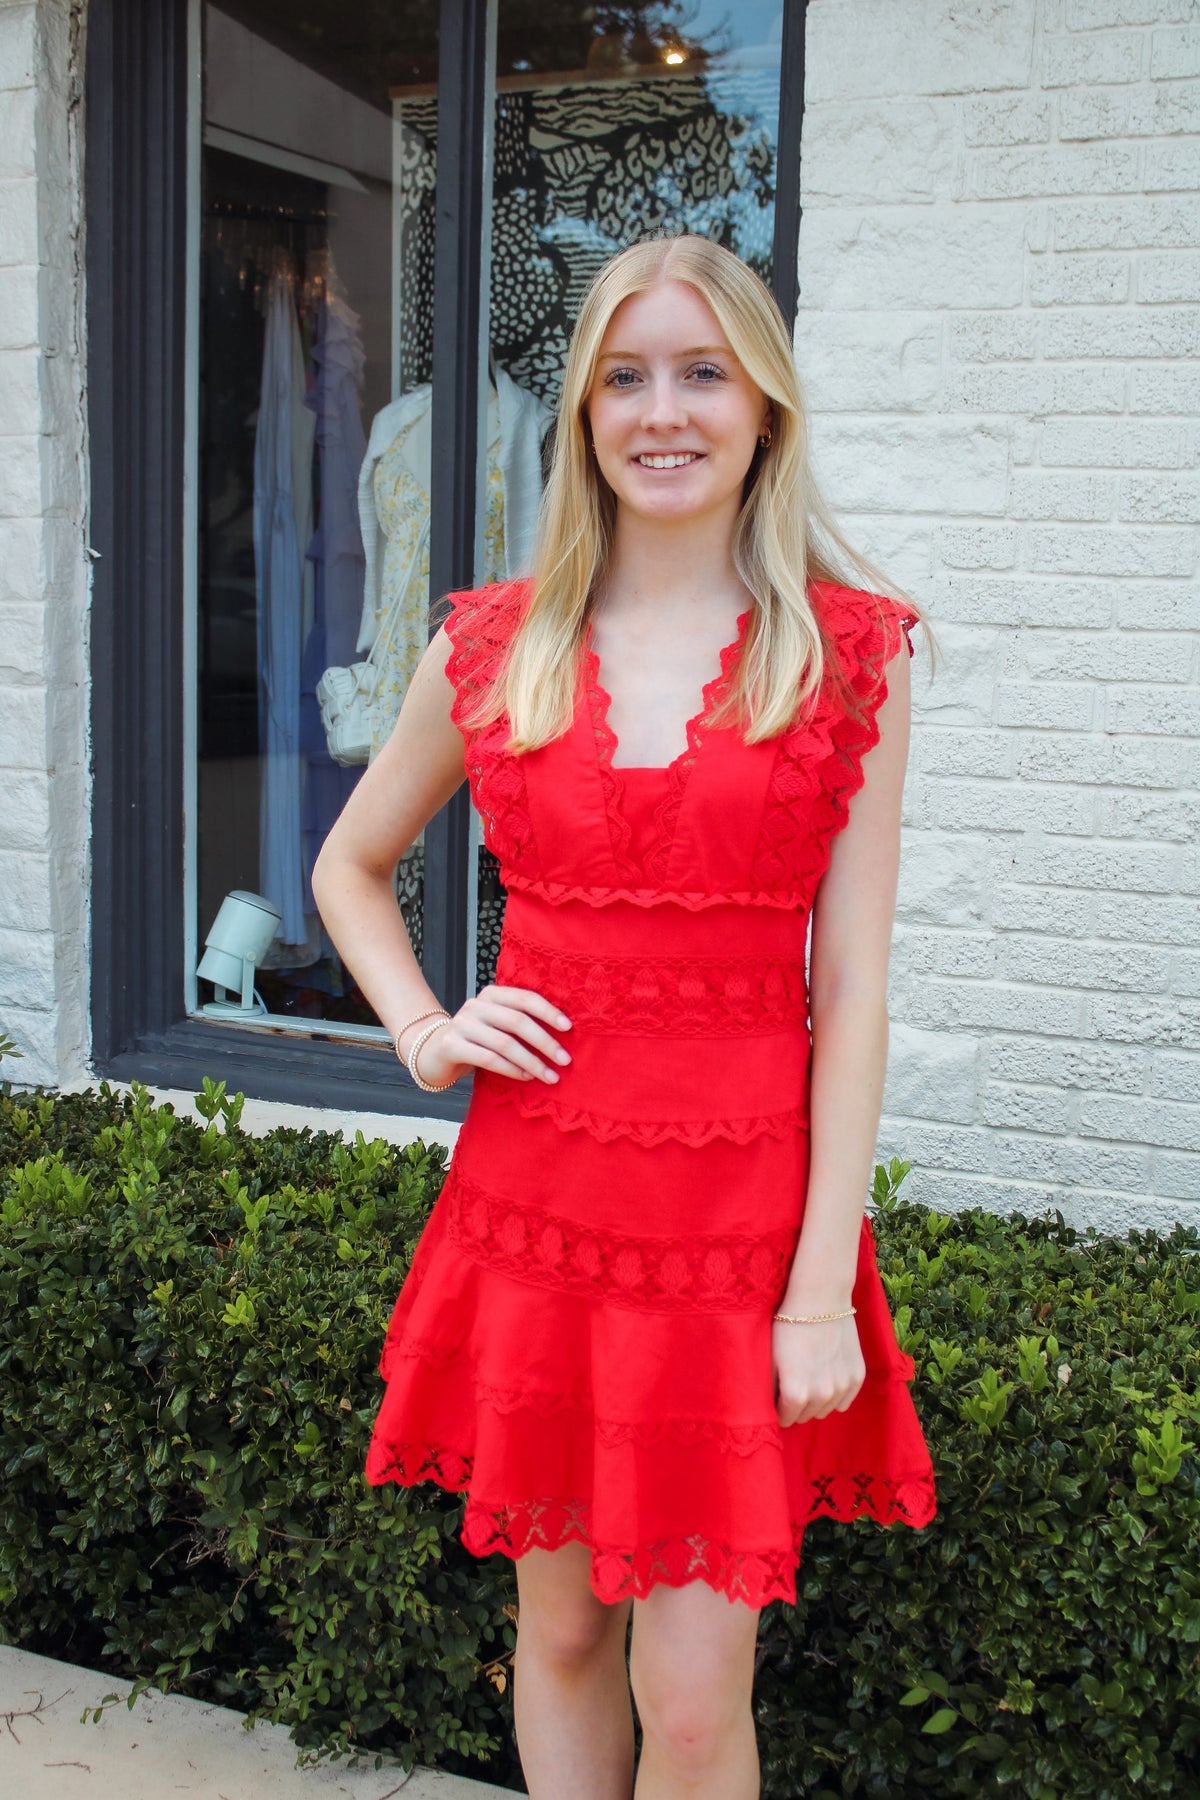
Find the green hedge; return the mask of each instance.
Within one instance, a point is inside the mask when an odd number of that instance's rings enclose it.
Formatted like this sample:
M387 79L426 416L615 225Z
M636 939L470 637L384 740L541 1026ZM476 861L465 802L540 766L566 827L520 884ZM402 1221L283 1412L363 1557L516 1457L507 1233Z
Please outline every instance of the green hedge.
M378 1395L377 1359L385 1321L444 1173L444 1151L281 1129L256 1139L239 1128L241 1102L206 1082L200 1127L145 1094L0 1095L0 1633L26 1647L225 1703L288 1725L302 1753L390 1754L521 1786L511 1735L512 1563L469 1556L456 1541L462 1503L432 1487L369 1489L361 1473ZM798 1606L764 1613L756 1694L766 1796L906 1800L1002 1794L1048 1800L1194 1794L1200 1787L1200 1481L1196 1453L1200 1237L1194 1229L1105 1240L1050 1218L937 1213L897 1197L906 1165L875 1172L878 1255L902 1343L918 1360L915 1396L937 1467L939 1517L926 1531L818 1522L805 1535Z

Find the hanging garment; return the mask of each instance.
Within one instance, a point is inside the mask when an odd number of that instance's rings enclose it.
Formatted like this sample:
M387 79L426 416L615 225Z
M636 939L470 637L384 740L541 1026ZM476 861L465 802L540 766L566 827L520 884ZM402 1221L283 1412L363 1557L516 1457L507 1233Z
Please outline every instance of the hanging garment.
M302 806L305 903L311 915L318 914L311 892L311 872L324 841L358 779L359 769L342 769L329 757L315 688L327 666L352 661L362 598L364 560L357 505L357 478L367 446L360 413L364 358L359 317L338 293L328 287L318 312L316 339L312 353L316 374L305 403L315 415L318 456L318 526L306 551L315 569L314 623L305 641L301 677L301 741L307 758Z
M478 1071L450 1168L393 1311L379 1365L386 1384L367 1459L370 1483L433 1481L466 1497L462 1543L477 1556L580 1541L590 1547L591 1589L606 1603L698 1579L754 1606L796 1597L795 1571L807 1522L820 1516L922 1526L935 1515L933 1467L909 1389L915 1364L898 1346L879 1271L870 1217L862 1222L853 1295L867 1378L847 1411L781 1428L773 1401L772 1318L784 1292L804 1213L808 1168L810 1048L805 951L810 909L872 744L886 687L873 685L913 621L895 602L821 582L811 598L863 710L853 716L828 680L810 717L777 737L751 746L736 729L705 726L746 641L747 612L687 731L687 749L664 769L617 769L597 657L585 640L574 723L559 739L523 756L507 751L508 717L474 730L464 720L472 701L493 679L531 592L524 581L452 596L450 676L472 794L509 894L496 980L539 992L568 1014L571 1060L554 1085Z
M301 835L302 758L300 748L301 635L304 600L303 548L311 525L311 463L314 421L305 408L305 365L290 278L278 271L268 284L262 382L254 454L254 533L259 683L260 791L259 880L261 891L275 902L282 916L277 936L290 943L301 944L306 936Z
M387 633L387 682L395 703L389 717L393 723L412 672L428 640L428 563L430 388L426 383L383 409L374 421L358 483L358 502L365 557L365 573L357 650L366 651ZM485 573L488 580L525 574L531 565L541 489L541 443L554 415L498 368L488 419Z
M382 563L379 602L382 624L368 654L374 673L370 713L372 762L389 737L415 670L428 642L429 576L429 496L412 471L406 451L413 424L403 428L376 463L373 484L376 512L386 544ZM486 493L484 560L484 578L491 583L507 575L503 479L496 441L488 447L485 469Z
M367 448L360 411L364 360L359 317L335 291L327 290L319 315L317 339L312 353L317 375L305 402L316 416L316 437L319 453L319 524L307 552L316 567L329 661L351 661L361 609L365 560L358 512L357 481Z

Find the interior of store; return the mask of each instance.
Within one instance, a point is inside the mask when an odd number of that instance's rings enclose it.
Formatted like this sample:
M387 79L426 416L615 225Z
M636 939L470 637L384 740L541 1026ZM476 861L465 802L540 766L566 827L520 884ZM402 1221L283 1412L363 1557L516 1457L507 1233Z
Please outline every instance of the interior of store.
M309 874L326 832L391 730L429 632L429 465L436 422L430 380L435 304L434 234L437 163L437 4L381 0L351 9L328 0L228 0L204 7L199 258L196 841L197 911L201 935L232 888L269 898L280 922L255 984L270 1015L356 1026L377 1023L316 916ZM704 0L587 8L500 0L493 145L485 491L480 497L480 579L526 574L532 562L537 510L571 322L587 284L606 259L634 238L692 230L718 238L770 278L783 0L745 0L735 15ZM504 904L492 857L477 847L476 982L490 980ZM419 953L424 901L423 854L419 840L397 869L397 897Z

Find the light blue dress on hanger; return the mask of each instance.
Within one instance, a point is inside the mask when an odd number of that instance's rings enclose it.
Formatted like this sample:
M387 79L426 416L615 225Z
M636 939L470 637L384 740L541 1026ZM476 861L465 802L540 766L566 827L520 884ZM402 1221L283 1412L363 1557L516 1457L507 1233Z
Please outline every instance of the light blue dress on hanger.
M305 408L305 363L290 278L277 271L268 287L261 394L255 441L253 521L256 583L260 758L260 890L278 906L282 915L278 936L288 943L302 943L306 937L301 842L300 664L303 599L303 522L311 517L311 495L305 493L305 480L310 479L314 421Z

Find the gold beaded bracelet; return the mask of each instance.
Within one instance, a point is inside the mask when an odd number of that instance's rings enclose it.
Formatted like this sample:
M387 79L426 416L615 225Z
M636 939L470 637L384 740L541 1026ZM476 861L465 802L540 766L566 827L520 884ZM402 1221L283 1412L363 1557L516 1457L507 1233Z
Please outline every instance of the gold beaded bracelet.
M400 1051L400 1040L407 1031L415 1025L436 1017L440 1019L449 1019L450 1015L441 1006L422 1013L407 1021L394 1036L393 1045L396 1056L399 1060L404 1061Z
M407 1055L406 1064L410 1076L420 1090L430 1093L442 1092L456 1084L457 1077L439 1084L431 1084L422 1077L417 1066L417 1058L427 1039L450 1022L450 1015L445 1015L433 1023L426 1026L414 1040Z
M827 1313L818 1315L786 1315L778 1312L773 1315L773 1321L794 1324L831 1321L851 1316L856 1313L856 1307L852 1305L844 1311Z

